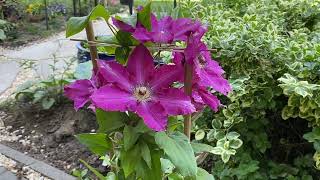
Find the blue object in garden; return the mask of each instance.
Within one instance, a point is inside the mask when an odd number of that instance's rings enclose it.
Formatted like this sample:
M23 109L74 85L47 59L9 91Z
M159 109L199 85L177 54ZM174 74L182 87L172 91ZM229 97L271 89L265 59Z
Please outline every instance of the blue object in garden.
M81 63L86 62L91 60L90 51L87 49L83 47L81 42L80 42L76 44L76 46L78 50L77 54L78 62L79 63ZM98 53L98 55L99 59L108 61L115 60L115 56L113 55L109 55L105 53Z

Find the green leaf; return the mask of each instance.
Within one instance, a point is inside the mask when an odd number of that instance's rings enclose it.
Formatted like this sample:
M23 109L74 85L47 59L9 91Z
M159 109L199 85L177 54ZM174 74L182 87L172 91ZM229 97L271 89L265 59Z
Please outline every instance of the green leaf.
M215 148L211 146L210 145L201 143L197 143L191 142L191 145L193 149L194 153L209 152L213 150Z
M105 179L108 180L117 180L116 174L113 172L108 172L108 173Z
M80 134L76 135L76 137L79 141L82 144L88 147L92 152L101 156L104 156L108 150L110 150L112 147L112 143L110 139L108 138L106 134L100 133L82 133L84 134Z
M127 62L131 49L128 47L117 47L115 51L115 55L116 61L120 63L121 64L125 65Z
M168 180L184 180L184 177L181 175L177 173L173 173L168 176Z
M83 164L92 172L101 180L105 180L105 177L94 168L84 161L85 160L80 159L80 162Z
M226 163L228 162L231 156L230 154L225 151L225 152L222 153L221 156L223 162Z
M318 127L316 127L312 129L312 132L307 133L303 135L303 138L307 140L309 141L307 142L314 142L318 140L320 140L320 128Z
M198 168L196 180L214 180L214 176L210 174L205 170L201 168Z
M116 35L116 37L119 42L122 46L127 47L132 45L136 45L137 43L137 42L132 36L129 32L124 32L126 31L119 30Z
M222 126L222 122L218 119L213 119L212 122L212 127L215 129L220 129Z
M80 63L79 63L75 70L75 71L74 75L76 79L90 79L92 76L92 62L90 61L86 61L88 62Z
M183 134L179 132L175 132L169 136L165 133L163 132L159 132L155 134L155 140L159 147L164 150L165 153L173 164L175 165L178 170L183 176L188 177L188 176L195 177L197 172L197 166L196 161L193 150L190 143L189 142L188 138Z
M5 30L0 29L0 40L5 40L7 37L4 31Z
M221 155L224 151L225 150L221 147L214 147L210 152L210 153L218 155Z
M66 37L69 37L78 33L82 31L87 26L89 21L92 20L96 19L99 17L103 17L107 22L109 18L109 14L104 7L105 6L99 5L92 10L88 16L80 17L72 17L68 20L67 24L66 33Z
M161 168L163 173L167 174L171 174L175 168L175 167L170 160L162 158L160 159L161 163Z
M294 90L296 93L304 97L309 96L311 97L313 95L309 93L305 90L305 88L300 87L296 87Z
M96 109L96 114L97 120L99 127L98 132L101 133L107 133L111 131L115 130L124 126L125 125L124 123L127 118L128 120L128 117L126 113L122 112L107 112L105 111L100 109Z
M130 126L125 126L123 133L124 133L124 148L126 151L130 149L137 141L140 135L140 134L136 132L134 128Z
M201 129L197 131L195 135L195 139L198 140L202 140L205 136L205 131Z
M134 147L128 150L129 151L122 150L121 153L120 159L121 163L124 173L125 177L127 177L134 172L135 169L137 164L140 163L141 159L141 155L140 146L134 146Z
M151 156L149 148L147 144L143 141L139 141L139 142L138 146L139 145L141 149L141 155L143 159L151 170L152 167Z
M54 104L55 103L55 99L53 98L46 98L42 99L42 105L43 109L47 110L51 108Z
M230 148L237 149L241 147L243 143L242 140L238 139L231 139L230 142L229 146L230 144Z
M46 93L45 91L36 91L33 95L33 103L37 103L38 102L44 97L45 97Z
M151 31L151 3L148 3L143 9L142 11L138 12L137 16L138 20L144 27L150 31Z
M232 131L233 132L228 132L226 136L228 140L235 139L236 139L241 135L239 133Z

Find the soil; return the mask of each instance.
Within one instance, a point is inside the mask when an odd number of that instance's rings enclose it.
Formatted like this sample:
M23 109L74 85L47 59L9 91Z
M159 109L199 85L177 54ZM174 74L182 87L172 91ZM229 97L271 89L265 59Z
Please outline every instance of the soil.
M0 111L3 114L1 118L9 131L19 137L23 137L22 139L14 141L2 141L1 143L19 151L29 155L34 158L41 160L51 165L67 172L71 173L72 169L84 167L80 164L79 159L83 159L101 172L106 172L106 168L101 165L102 163L97 156L93 155L82 145L78 142L74 136L75 134L82 133L94 132L97 127L94 114L88 110L81 110L76 113L71 104L69 103L54 107L49 110L41 110L41 108L27 103L20 104L16 104L9 107L0 107Z

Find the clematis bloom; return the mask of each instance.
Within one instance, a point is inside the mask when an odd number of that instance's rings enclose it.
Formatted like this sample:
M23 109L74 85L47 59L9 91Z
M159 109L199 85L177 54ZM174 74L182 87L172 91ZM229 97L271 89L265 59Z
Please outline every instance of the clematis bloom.
M199 38L192 36L190 36L189 41L186 48L184 52L185 56L186 63L193 64L194 67L195 75L199 77L199 81L196 83L200 86L207 87L211 87L215 90L225 95L226 95L231 91L231 87L227 80L223 77L224 71L219 64L215 61L211 59L211 55L206 46Z
M173 88L171 87L172 83L176 81L179 74L183 72L182 67L173 65L164 65L156 69L153 63L153 58L147 48L142 45L138 45L130 55L128 60L127 67L125 67L115 62L107 62L100 65L100 72L104 79L108 84L95 91L91 97L92 103L97 107L107 111L131 111L137 113L144 121L148 127L156 131L160 131L165 130L167 123L167 119L169 115L181 115L188 114L195 112L195 108L191 102L190 98L184 94L184 92L179 89Z

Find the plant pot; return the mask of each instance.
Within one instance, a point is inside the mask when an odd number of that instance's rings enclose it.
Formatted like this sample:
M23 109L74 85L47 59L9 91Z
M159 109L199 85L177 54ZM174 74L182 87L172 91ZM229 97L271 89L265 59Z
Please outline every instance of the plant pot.
M76 44L76 46L78 50L77 54L78 62L79 63L81 63L86 62L91 60L90 51L87 49L83 47L83 43L80 42ZM115 56L113 55L109 55L105 53L98 53L98 55L99 59L109 61L115 60Z
M28 21L31 22L39 22L43 20L44 20L45 16L41 15L28 15Z

